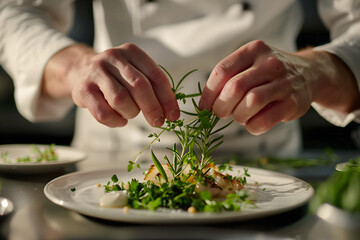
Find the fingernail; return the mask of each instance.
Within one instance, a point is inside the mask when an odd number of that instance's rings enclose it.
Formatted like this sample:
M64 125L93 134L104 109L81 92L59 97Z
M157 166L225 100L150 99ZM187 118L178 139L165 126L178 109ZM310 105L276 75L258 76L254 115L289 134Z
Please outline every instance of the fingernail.
M170 121L174 121L178 119L180 116L180 110L176 108L177 109L172 110L169 115L169 119Z
M162 126L165 120L165 118L164 117L160 117L156 119L153 121L153 126L158 126L156 127Z

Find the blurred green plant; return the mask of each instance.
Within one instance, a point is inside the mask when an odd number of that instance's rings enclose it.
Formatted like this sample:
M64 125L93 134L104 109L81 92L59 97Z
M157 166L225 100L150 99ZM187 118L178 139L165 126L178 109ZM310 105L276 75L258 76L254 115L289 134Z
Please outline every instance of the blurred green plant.
M317 189L316 194L312 201L311 200L310 208L314 213L322 203L326 203L330 204L338 208L345 210L349 212L353 212L360 213L360 156L356 159L350 160L349 162L343 171L335 171L326 181L319 185Z
M332 149L329 148L324 150L324 152L317 158L289 158L269 157L247 158L243 158L236 156L234 156L226 160L227 163L241 165L251 167L261 168L271 170L281 171L282 170L294 168L300 168L317 166L322 165L329 165L333 163L338 160L338 156L334 152Z

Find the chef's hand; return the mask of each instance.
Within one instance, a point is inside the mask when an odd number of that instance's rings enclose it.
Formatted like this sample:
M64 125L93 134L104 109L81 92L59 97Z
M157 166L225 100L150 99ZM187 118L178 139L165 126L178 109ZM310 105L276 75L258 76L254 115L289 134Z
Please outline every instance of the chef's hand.
M337 58L331 54L310 49L295 53L290 53L278 50L261 41L257 40L244 45L218 63L213 70L205 86L199 105L201 109L213 110L215 114L221 118L227 118L232 115L235 121L245 126L250 133L258 135L266 132L280 122L284 122L299 118L306 113L313 101L317 102L322 105L343 112L349 112L359 106L359 95L354 78L348 68Z
M80 44L68 48L61 51L52 58L46 68L43 83L43 92L48 95L55 97L61 97L70 94L76 105L83 108L87 108L97 121L109 127L120 127L126 125L129 119L136 117L141 110L150 126L161 126L166 118L171 121L177 120L180 115L179 108L168 79L163 71L147 54L134 44L125 44L105 51L100 53L96 53L90 48ZM63 76L55 69L58 66L67 61L72 62ZM56 87L56 78L60 82L59 77L66 79L63 86Z

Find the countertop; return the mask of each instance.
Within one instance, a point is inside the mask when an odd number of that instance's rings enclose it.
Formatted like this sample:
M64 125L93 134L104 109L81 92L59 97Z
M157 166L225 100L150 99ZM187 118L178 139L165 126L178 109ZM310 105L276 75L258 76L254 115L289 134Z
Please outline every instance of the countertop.
M255 220L219 224L173 225L132 224L109 221L88 217L66 209L53 203L46 198L43 191L44 186L53 179L64 174L76 171L84 171L111 168L118 163L117 158L110 154L89 152L87 159L75 165L53 173L37 175L13 174L0 173L0 179L2 187L0 196L8 198L14 203L15 209L11 214L0 219L0 237L5 239L123 239L224 239L325 239L336 239L332 229L310 212L307 204L287 212L272 216ZM316 172L308 169L287 169L286 173L300 178L305 181L315 185L325 180L332 170L334 166L318 166ZM358 156L359 152L355 151L342 151L336 152L340 157L338 161L346 161L353 157ZM318 157L321 151L312 150L304 152L303 157Z

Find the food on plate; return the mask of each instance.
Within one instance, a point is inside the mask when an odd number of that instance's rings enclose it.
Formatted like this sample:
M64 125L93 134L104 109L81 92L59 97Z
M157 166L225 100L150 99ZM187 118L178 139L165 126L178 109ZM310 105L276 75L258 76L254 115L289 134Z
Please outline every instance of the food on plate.
M140 151L136 159L149 147L153 164L145 174L144 182L134 178L127 183L120 181L116 173L111 177L111 181L104 185L106 194L100 199L100 206L106 207L123 206L136 209L145 209L161 211L170 209L188 211L189 213L204 212L239 211L245 206L254 206L254 194L246 188L247 178L251 176L245 168L243 172L233 174L231 165L215 166L211 153L223 143L223 136L219 133L233 122L218 127L219 119L212 111L200 110L193 97L201 96L201 86L198 87L199 92L194 94L185 94L180 92L181 84L185 78L195 70L189 72L176 84L170 74L163 68L169 77L177 99L185 103L189 97L194 105L194 112L181 111L191 118L188 120L182 119L172 122L166 121L166 127L159 127L160 132L148 135L152 139L148 145ZM164 131L174 134L178 138L178 143L174 143L172 147L168 149L173 157L164 156L165 164L159 161L152 147L161 137ZM136 161L129 161L128 171L141 167Z
M43 148L36 145L33 145L31 149L33 154L31 155L13 157L9 157L8 152L1 153L1 159L0 161L3 163L43 163L51 161L55 161L58 160L58 156L57 156L55 148L55 144L50 145Z

